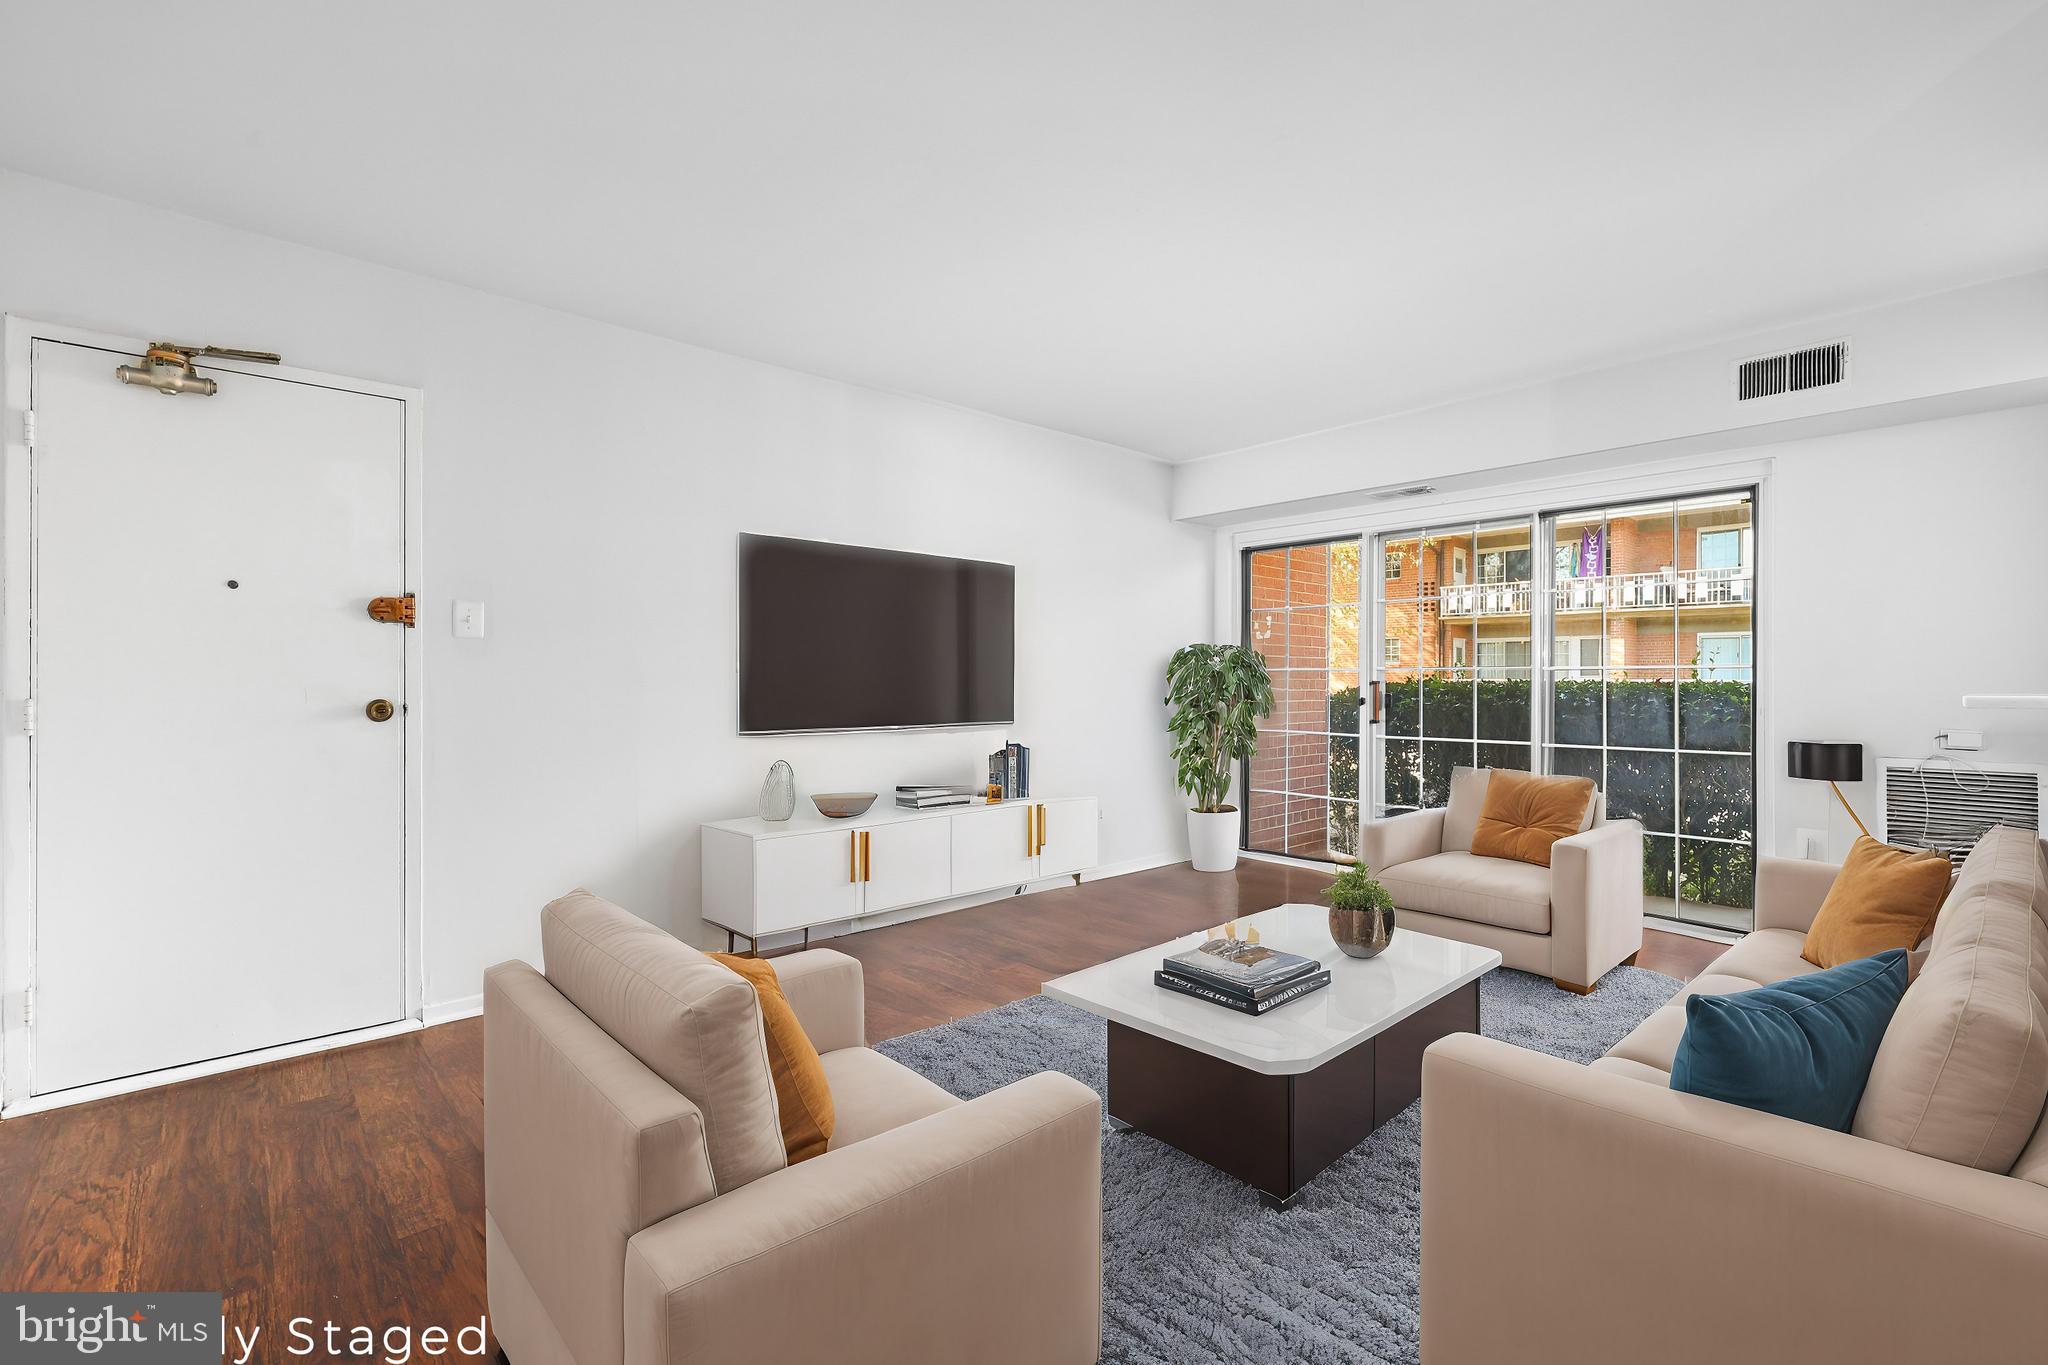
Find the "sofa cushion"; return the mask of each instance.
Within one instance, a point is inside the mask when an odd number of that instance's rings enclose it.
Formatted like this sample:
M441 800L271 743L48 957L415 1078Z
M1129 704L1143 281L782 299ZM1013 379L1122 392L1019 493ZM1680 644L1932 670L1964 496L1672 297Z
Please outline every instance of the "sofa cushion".
M1537 934L1548 934L1551 924L1550 869L1516 861L1481 857L1469 852L1447 852L1400 865L1379 875L1397 907Z
M710 956L753 985L761 1009L787 1160L793 1164L824 1153L834 1130L835 1114L831 1091L820 1058L781 987L776 967L768 959L713 952Z
M961 1103L933 1082L872 1049L860 1047L835 1050L822 1054L822 1064L833 1091L838 1121L830 1145L836 1150Z
M1648 1016L1609 1050L1607 1056L1669 1072L1686 1023L1683 1001L1664 1005Z
M1609 1055L1594 1060L1588 1065L1592 1069L1623 1076L1658 1086L1668 1087L1670 1078L1667 1070L1624 1058Z
M1802 932L1783 929L1758 929L1747 934L1706 968L1706 973L1743 978L1757 985L1766 985L1819 970L1801 956L1805 938Z
M1694 994L1685 1001L1686 1025L1672 1062L1671 1088L1840 1131L1849 1129L1886 1028L1907 988L1905 950L1892 951L1743 992Z
M1491 768L1455 767L1452 772L1443 828L1442 851L1470 852L1472 840L1484 804Z
M2040 1120L2048 1092L2048 927L2035 914L2034 901L2044 895L2033 833L1996 827L1972 851L1956 893L1942 909L1926 961L1887 1031L1852 1131L1859 1136L1964 1165L2001 1173L2011 1170Z
M1893 949L1912 949L1926 938L1950 885L1951 869L1947 858L1937 853L1893 847L1859 835L1807 931L1803 952L1805 959L1823 969Z
M1581 831L1592 807L1595 786L1586 777L1548 777L1501 769L1489 779L1480 818L1472 837L1472 852L1480 856L1514 860L1549 867L1552 843Z
M1652 1068L1662 1073L1669 1073L1685 1024L1684 1001L1691 995L1735 992L1753 989L1757 983L1744 978L1712 974L1718 970L1718 962L1709 972L1689 982L1671 1001L1648 1016L1606 1054L1609 1058Z
M543 908L542 930L545 976L578 1009L700 1110L717 1190L724 1194L787 1164L761 1010L754 988L730 970L662 930L580 888Z
M2013 1177L2048 1187L2048 1112L2044 1112L2028 1142L2008 1172Z

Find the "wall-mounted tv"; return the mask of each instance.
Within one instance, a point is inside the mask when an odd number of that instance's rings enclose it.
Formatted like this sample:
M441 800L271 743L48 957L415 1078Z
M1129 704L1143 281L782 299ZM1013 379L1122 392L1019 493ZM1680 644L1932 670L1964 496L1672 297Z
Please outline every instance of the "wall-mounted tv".
M738 729L747 734L1008 724L1014 720L1014 567L997 563L742 533L738 538Z

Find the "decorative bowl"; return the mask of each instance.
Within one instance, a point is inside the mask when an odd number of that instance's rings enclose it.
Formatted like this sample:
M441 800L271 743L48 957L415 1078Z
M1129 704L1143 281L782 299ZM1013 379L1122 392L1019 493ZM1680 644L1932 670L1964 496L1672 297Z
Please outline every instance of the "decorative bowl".
M869 792L853 793L833 793L815 794L810 798L821 814L829 818L850 818L864 813L877 800L877 793Z

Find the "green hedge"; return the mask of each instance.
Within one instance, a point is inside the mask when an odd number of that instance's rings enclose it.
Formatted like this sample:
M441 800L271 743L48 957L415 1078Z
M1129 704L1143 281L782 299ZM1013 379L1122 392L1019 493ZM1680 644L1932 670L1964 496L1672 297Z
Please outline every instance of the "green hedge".
M1610 815L1641 820L1646 828L1645 894L1743 908L1753 904L1753 849L1688 841L1674 869L1672 834L1750 838L1754 822L1751 745L1752 688L1746 681L1683 681L1662 681L1562 679L1552 683L1552 730L1559 744L1601 744L1603 704L1609 743L1603 775L1599 750L1555 749L1553 767L1560 773L1589 776L1606 786ZM1386 803L1395 806L1443 805L1454 766L1527 767L1532 689L1528 681L1431 679L1385 685L1383 734L1387 738ZM1331 793L1355 801L1362 791L1358 745L1339 740L1332 745ZM1330 729L1341 736L1360 732L1360 691L1353 686L1330 694ZM1356 854L1356 828L1345 819L1331 832L1334 849ZM1686 749L1727 751L1678 756L1628 746L1670 749L1675 738ZM1673 802L1673 762L1681 763L1682 800ZM1411 742L1425 738L1472 741L1477 745Z

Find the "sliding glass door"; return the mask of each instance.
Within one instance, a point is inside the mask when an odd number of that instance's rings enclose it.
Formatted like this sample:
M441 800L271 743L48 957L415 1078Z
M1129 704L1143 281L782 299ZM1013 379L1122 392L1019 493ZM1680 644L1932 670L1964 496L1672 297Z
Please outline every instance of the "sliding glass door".
M1378 537L1375 557L1381 567L1376 653L1380 724L1375 728L1370 788L1375 816L1444 804L1454 766L1532 769L1530 572L1533 552L1531 521L1521 520L1455 525Z
M1360 538L1350 538L1255 550L1245 555L1245 639L1263 655L1273 679L1276 709L1261 725L1256 754L1239 778L1246 813L1244 847L1326 861L1346 861L1356 856L1359 815L1360 709Z
M1445 803L1454 766L1481 766L1589 776L1606 792L1610 814L1644 823L1646 908L1652 916L1735 929L1752 927L1755 828L1754 683L1757 666L1754 496L1749 490L1468 522L1248 551L1245 557L1245 634L1272 667L1278 703L1244 776L1247 849L1342 861L1357 854L1357 821Z
M1638 819L1645 825L1645 907L1651 915L1739 930L1752 928L1755 833L1754 769L1755 573L1752 493L1743 492L1550 514L1544 524L1553 552L1547 770L1592 777L1606 791L1610 816Z

